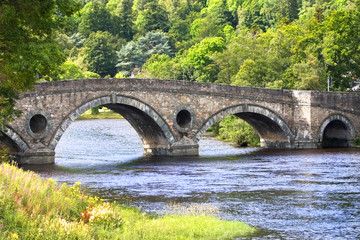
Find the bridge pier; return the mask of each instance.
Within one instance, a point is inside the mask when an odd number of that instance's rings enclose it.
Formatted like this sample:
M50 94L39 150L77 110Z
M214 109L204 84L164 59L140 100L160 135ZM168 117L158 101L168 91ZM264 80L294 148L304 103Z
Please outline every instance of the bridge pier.
M199 144L194 141L186 137L182 137L182 139L174 143L170 146L156 147L144 146L144 154L146 155L171 156L195 156L199 155Z
M22 153L17 153L15 157L17 162L21 165L24 164L53 164L55 161L55 151L50 149L44 148L42 149L38 149L34 150L32 149Z
M199 147L198 145L195 145L191 146L175 146L168 148L144 148L144 155L164 156L195 156L199 155Z
M321 148L321 144L314 140L303 140L301 141L297 140L292 142L288 141L273 141L265 140L261 139L260 144L260 146L263 148L274 149L312 149Z
M175 156L195 156L199 155L199 147L198 143L191 139L185 136L183 136L180 140L172 144L170 150L170 154L168 155Z
M277 149L289 149L293 148L292 143L291 145L290 141L283 141L275 140L277 141L272 141L261 139L260 141L260 145L262 148Z

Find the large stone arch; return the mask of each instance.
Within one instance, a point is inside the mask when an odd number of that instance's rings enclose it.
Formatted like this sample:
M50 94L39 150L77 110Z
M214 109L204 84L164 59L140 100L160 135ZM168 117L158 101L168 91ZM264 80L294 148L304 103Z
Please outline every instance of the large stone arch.
M13 151L17 153L26 152L29 148L28 144L24 141L20 135L11 128L10 127L6 127L2 130L0 130L0 141L8 141L9 144L13 146L8 146L11 148L10 151ZM5 143L5 145L9 145L7 144Z
M293 133L284 120L275 113L267 108L256 105L244 104L233 106L219 111L207 119L203 125L195 135L193 140L199 141L201 137L213 124L226 117L230 115L235 115L241 118L249 123L258 133L261 139L261 146L271 148L277 147L286 148L290 148L295 138Z
M62 135L73 121L86 111L94 107L101 106L105 106L110 108L120 114L132 125L139 135L144 145L144 152L147 154L161 154L162 152L166 152L175 141L175 138L168 125L154 109L145 103L137 99L131 97L118 95L112 94L114 95L100 97L87 102L79 106L68 115L57 128L55 133L52 138L49 145L50 149L55 150L55 148Z
M338 114L334 114L327 117L322 123L319 129L318 134L318 143L321 145L318 147L348 147L355 137L356 134L354 126L348 118L342 115ZM334 141L332 142L324 142L324 139L328 139L328 141Z

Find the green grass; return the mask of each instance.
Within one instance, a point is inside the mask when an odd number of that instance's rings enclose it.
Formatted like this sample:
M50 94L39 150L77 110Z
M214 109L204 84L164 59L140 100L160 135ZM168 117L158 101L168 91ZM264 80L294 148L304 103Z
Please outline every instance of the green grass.
M147 214L136 208L122 206L116 203L107 203L97 197L92 197L85 194L80 190L80 184L76 182L75 186L59 185L52 179L47 180L30 171L24 171L12 165L4 163L0 165L0 239L134 239L230 239L252 235L256 230L252 227L240 222L220 220L210 215L215 210L208 208L210 213L198 206L185 208L179 208L179 204L172 207L176 215L167 214L161 217Z
M77 120L85 120L102 119L123 119L123 117L119 114L111 110L109 110L105 108L102 109L104 110L99 110L101 111L97 114L92 114L90 109L82 114L82 115L77 118Z

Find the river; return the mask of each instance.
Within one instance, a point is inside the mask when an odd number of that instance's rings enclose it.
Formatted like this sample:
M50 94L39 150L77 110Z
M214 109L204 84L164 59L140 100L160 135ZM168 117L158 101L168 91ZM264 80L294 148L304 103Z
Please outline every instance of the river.
M238 220L260 228L257 239L360 239L360 149L275 150L264 150L256 148L234 148L230 144L217 141L213 138L203 138L200 142L200 157L147 157L142 155L142 144L137 134L126 120L91 120L73 122L61 139L56 149L55 165L37 166L24 166L24 168L38 172L42 176L71 184L79 181L89 193L97 195L107 200L116 201L134 206L141 206L143 211L163 214L170 203L191 204L204 204L219 209L218 217L230 220Z

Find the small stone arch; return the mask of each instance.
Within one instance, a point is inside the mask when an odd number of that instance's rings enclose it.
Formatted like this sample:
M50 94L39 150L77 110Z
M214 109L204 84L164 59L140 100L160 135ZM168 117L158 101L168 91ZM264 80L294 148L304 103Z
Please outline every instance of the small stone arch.
M78 107L74 110L65 118L57 129L50 142L49 147L54 150L58 142L65 131L73 121L86 111L94 107L101 106L106 106L119 113L131 124L138 133L144 145L144 151L150 154L160 154L153 151L165 151L175 142L175 138L168 125L153 108L141 101L131 97L112 94L114 95L100 97L87 102ZM154 133L154 137L150 135ZM141 118L146 119L141 121Z
M20 135L11 128L9 127L5 127L4 129L0 131L0 135L2 134L6 137L11 140L14 145L16 145L17 151L18 152L25 152L30 149L29 148L28 144L22 139Z
M220 120L230 115L235 115L241 118L249 123L257 131L261 138L261 142L262 146L271 148L276 147L287 148L291 148L291 145L295 137L291 130L283 119L281 118L275 113L267 108L256 105L244 104L234 106L221 110L213 115L205 121L203 125L195 135L194 140L199 141L202 135L214 124Z
M318 143L321 144L320 147L345 147L349 146L350 142L355 138L355 129L353 125L350 120L346 117L337 113L326 118L322 123L319 129L318 136ZM333 137L333 143L324 141L324 137L329 138L330 142ZM335 135L339 135L336 138ZM330 131L333 130L333 132Z

